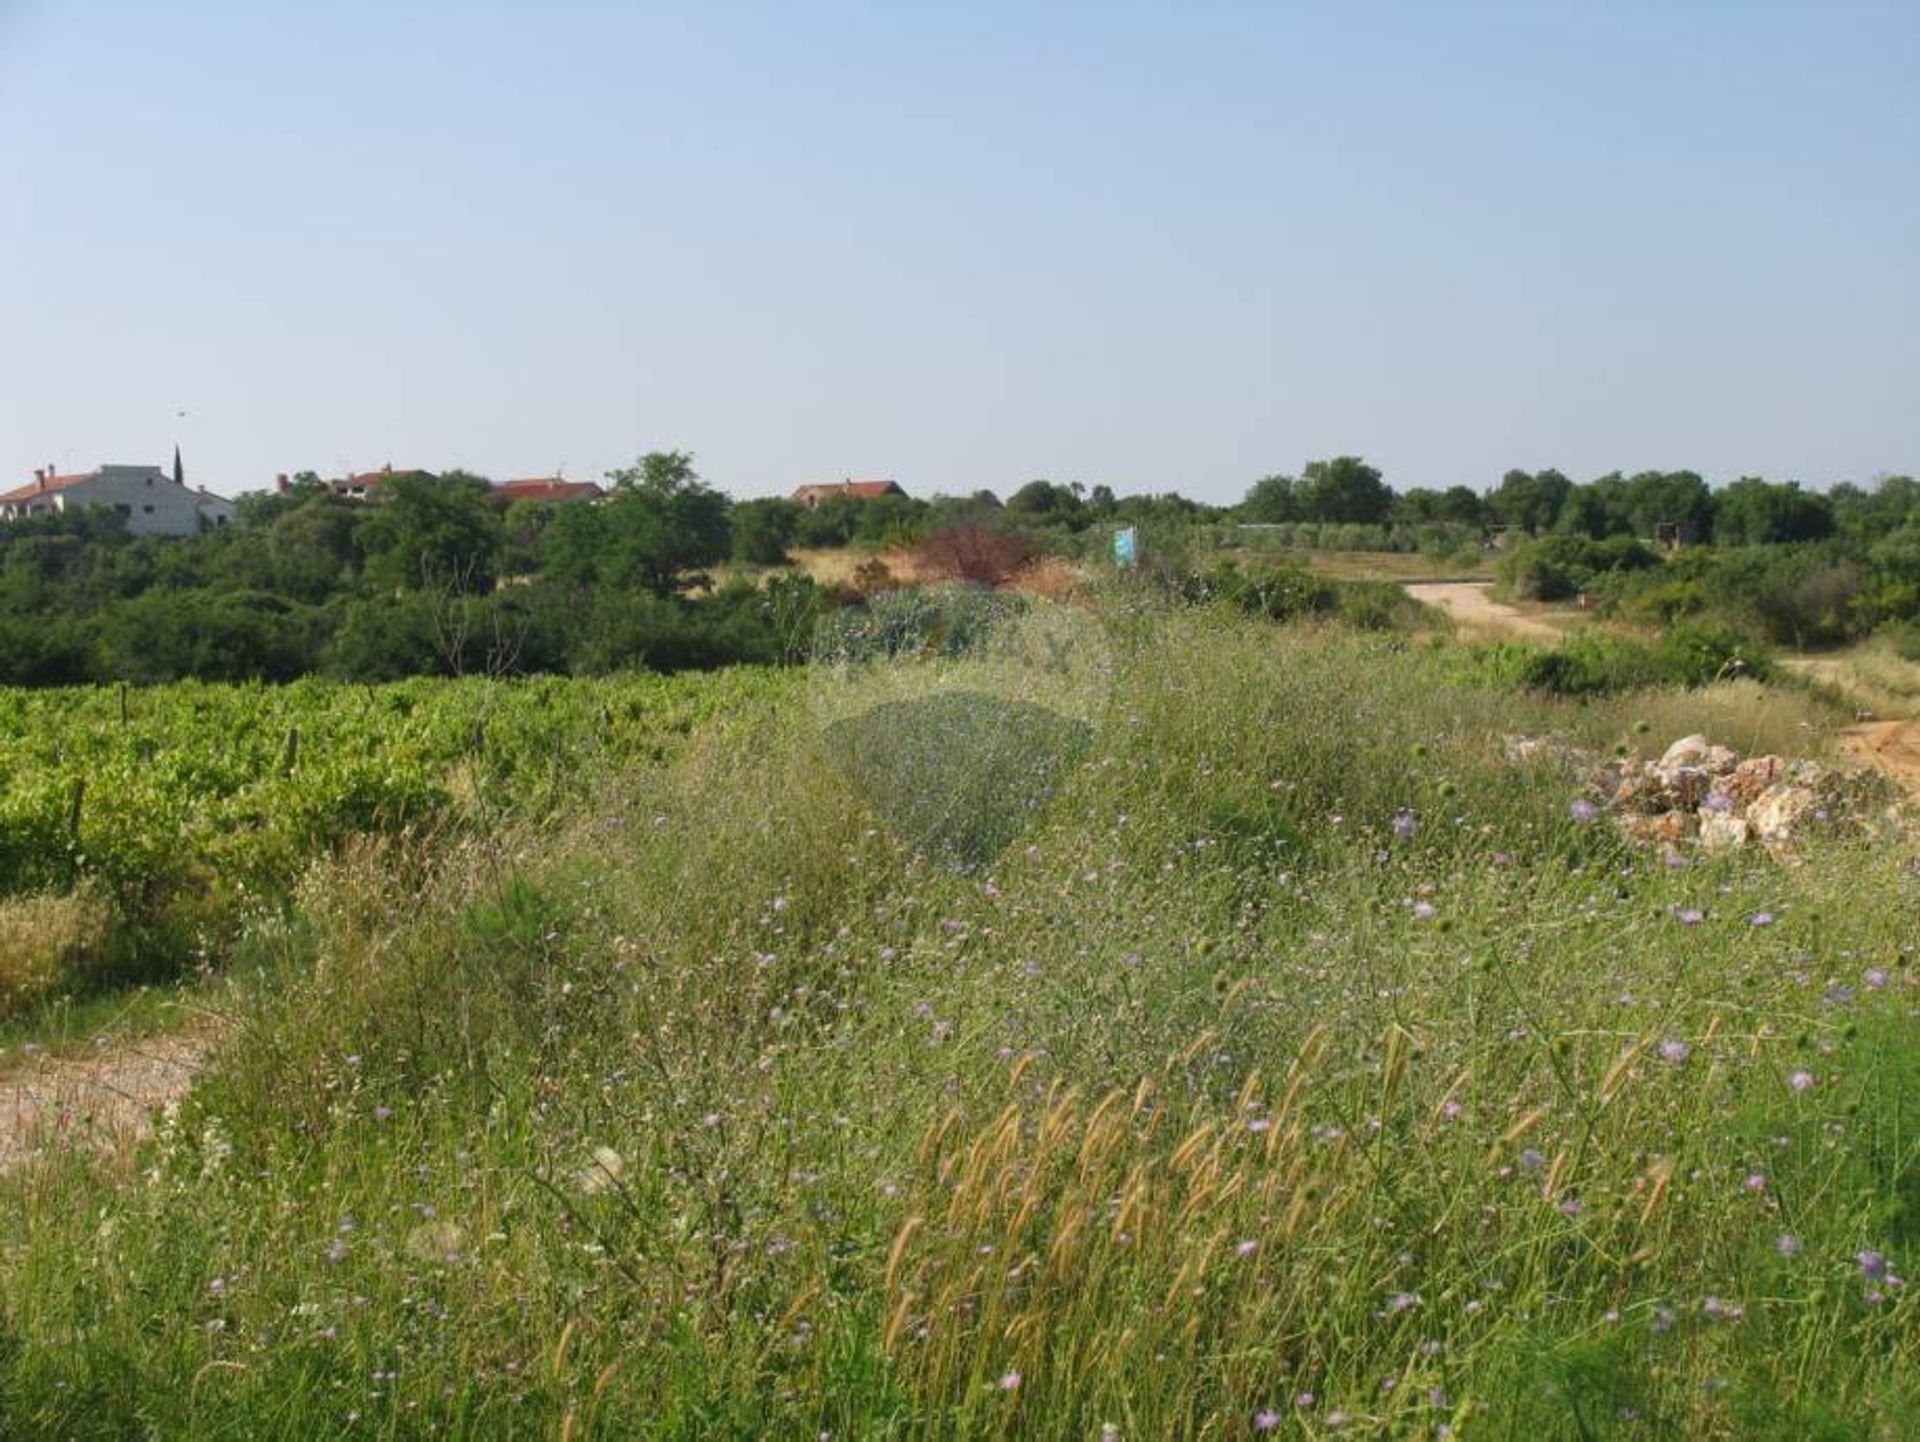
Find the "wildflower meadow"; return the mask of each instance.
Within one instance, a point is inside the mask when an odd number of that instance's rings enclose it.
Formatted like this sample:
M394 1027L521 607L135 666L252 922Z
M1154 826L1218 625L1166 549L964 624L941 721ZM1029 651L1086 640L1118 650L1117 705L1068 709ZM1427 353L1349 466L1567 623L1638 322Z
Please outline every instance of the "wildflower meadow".
M1551 760L1515 764L1502 738L1549 735L1624 754L1693 730L1746 751L1816 752L1829 717L1810 693L1751 681L1570 699L1493 686L1444 639L1107 598L1070 634L1072 703L1047 718L1046 655L1019 684L927 645L892 647L931 679L860 711L838 677L772 673L701 715L678 745L583 775L562 811L340 849L251 921L207 1001L223 1032L209 1066L143 1145L114 1156L55 1154L0 1179L0 1435L14 1437L1055 1439L1284 1438L1903 1438L1920 1432L1920 985L1920 871L1911 841L1816 829L1788 855L1636 847ZM984 799L942 771L942 729L994 758Z

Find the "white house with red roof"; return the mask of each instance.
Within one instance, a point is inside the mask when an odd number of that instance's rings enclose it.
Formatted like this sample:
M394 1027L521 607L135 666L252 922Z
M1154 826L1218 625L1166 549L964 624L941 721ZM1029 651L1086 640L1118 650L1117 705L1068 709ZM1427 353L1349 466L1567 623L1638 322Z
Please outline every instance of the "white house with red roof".
M107 464L83 473L59 475L53 465L35 470L33 482L0 494L0 523L40 515L63 514L94 505L119 513L131 535L187 536L226 525L233 516L233 502L201 489L186 486L177 453L173 476L158 466Z

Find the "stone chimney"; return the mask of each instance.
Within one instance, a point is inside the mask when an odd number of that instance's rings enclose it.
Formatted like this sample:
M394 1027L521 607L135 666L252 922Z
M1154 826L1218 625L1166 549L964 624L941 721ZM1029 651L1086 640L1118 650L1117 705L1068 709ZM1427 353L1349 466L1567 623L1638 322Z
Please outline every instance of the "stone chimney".
M276 476L275 487L277 492L284 494L291 490L291 484L289 476L285 473L281 473Z
M43 470L36 467L34 471L35 485L36 490L45 491L47 483L47 473Z

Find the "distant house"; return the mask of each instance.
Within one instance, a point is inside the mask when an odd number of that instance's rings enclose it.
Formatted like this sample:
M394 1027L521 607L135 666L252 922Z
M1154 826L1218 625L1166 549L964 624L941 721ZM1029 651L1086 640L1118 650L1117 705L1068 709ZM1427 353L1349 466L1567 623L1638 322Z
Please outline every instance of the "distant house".
M536 477L511 480L491 485L491 496L503 505L522 500L553 504L601 499L605 494L604 488L593 482L571 481L561 477ZM347 501L364 502L380 500L383 489L397 479L412 477L431 478L432 473L416 469L396 469L389 463L380 469L324 482L332 494ZM291 482L284 474L276 479L277 488L283 492L291 490Z
M507 502L526 501L553 504L599 500L605 496L604 488L591 481L570 481L560 477L513 479L493 485L494 494Z
M359 501L377 499L380 488L397 478L426 476L431 473L416 469L397 470L389 463L377 471L352 475L325 483L335 496L345 499Z
M857 480L848 479L841 482L803 485L793 491L791 500L808 509L813 509L825 501L838 497L867 501L889 496L906 496L904 490L892 480Z
M68 513L89 506L105 507L121 515L131 535L187 536L228 524L234 512L231 500L185 485L177 454L173 476L158 466L108 464L84 473L59 475L52 465L36 470L33 482L0 495L0 521L13 521L35 515Z

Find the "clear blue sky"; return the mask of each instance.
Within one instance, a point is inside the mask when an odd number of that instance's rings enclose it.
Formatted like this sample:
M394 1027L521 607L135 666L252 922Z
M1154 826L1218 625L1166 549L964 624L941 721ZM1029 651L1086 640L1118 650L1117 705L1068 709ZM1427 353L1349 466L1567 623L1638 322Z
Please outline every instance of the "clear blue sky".
M1055 478L1232 500L1256 477L1332 453L1364 453L1398 486L1494 483L1505 468L1696 468L1717 482L1754 472L1821 485L1920 465L1920 3L1557 5L808 5L0 1L0 480L27 480L34 465L163 460L178 437L194 478L227 493L268 483L275 472L403 465L591 477L650 448L692 449L707 479L742 496L845 475L892 475L917 494Z

